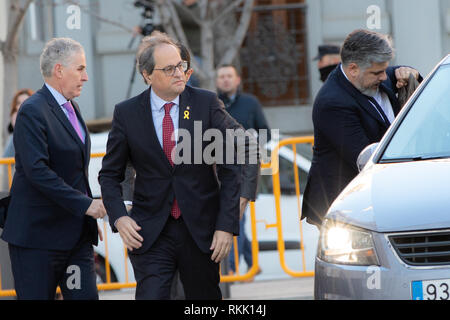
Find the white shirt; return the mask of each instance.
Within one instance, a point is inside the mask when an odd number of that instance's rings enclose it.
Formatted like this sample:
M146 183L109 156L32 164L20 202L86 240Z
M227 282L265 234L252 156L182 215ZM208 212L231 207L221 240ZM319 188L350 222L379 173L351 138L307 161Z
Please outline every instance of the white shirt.
M150 98L151 109L154 125L158 139L160 143L161 147L163 147L163 119L165 115L164 105L171 102L174 103L170 111L170 115L172 119L173 124L175 133L176 134L178 130L179 110L179 95L171 101L166 101L161 98L151 89ZM176 138L175 142L176 144L177 140Z
M392 106L390 102L389 98L386 93L381 91L378 88L376 93L373 97L378 103L380 105L386 116L390 122L391 123L394 121L395 117Z
M373 97L377 102L380 106L391 124L394 121L395 117L392 106L390 102L389 98L386 93L382 92L381 92L378 88L376 93ZM350 82L350 81L344 71L342 64L340 66L342 72L348 81ZM379 112L375 105L369 100L369 101L380 115L383 120L384 118Z

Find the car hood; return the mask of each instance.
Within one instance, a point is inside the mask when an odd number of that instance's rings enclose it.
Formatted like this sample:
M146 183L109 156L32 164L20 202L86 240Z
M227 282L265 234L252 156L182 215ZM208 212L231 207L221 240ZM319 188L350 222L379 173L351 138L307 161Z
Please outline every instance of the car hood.
M379 232L393 232L450 228L450 159L434 160L385 164L375 164L365 169L348 185L330 207L327 217L367 229Z

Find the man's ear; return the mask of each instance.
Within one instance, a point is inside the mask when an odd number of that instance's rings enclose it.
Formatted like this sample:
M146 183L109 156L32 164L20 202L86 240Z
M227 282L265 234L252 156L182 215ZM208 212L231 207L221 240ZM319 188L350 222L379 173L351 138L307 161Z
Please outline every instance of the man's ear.
M146 83L149 85L151 85L151 76L152 78L151 74L147 74L149 73L145 70L143 70L142 74L144 78Z
M351 77L356 78L358 76L359 76L360 71L360 67L355 63L349 63L349 66L348 64L347 69Z
M62 64L58 63L56 63L53 68L53 72L54 76L58 79L61 79L63 74L63 68Z
M189 68L186 72L186 82L188 82L190 78L194 71L192 68Z

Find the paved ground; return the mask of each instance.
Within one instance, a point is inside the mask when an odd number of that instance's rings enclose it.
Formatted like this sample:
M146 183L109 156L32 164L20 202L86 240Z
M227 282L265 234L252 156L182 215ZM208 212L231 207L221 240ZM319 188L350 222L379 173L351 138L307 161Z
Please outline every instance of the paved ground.
M230 300L298 300L309 300L313 299L313 288L314 280L311 276L307 278L294 278L279 280L257 281L249 283L237 283L230 286L231 295ZM123 289L125 290L111 291L104 291L99 293L101 300L134 300L134 289Z
M314 285L314 277L310 277L306 278L295 278L279 280L260 281L256 281L249 283L232 284L230 289L231 293L230 299L249 300L273 300L278 299L301 300L308 300L313 299Z

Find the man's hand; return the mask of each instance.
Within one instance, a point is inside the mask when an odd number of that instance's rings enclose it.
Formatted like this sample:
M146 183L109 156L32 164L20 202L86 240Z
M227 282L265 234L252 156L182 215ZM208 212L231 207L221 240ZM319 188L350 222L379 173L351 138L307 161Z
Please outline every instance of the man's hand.
M225 257L227 257L230 251L232 243L233 236L231 233L218 230L216 230L213 237L213 241L210 250L213 250L213 253L210 259L219 264Z
M133 251L133 249L137 249L141 247L144 239L140 236L138 232L141 228L133 219L127 216L123 216L116 221L115 226L119 232L122 239L127 248L131 251Z
M418 71L412 68L408 67L400 67L395 70L395 74L397 81L396 87L399 88L406 86L408 83L409 75L412 73L416 80L420 76Z
M102 218L106 215L106 211L104 206L102 200L98 199L93 199L93 200L90 205L85 214L92 217L96 219Z
M241 197L240 198L240 220L242 219L244 214L249 201L249 199Z

